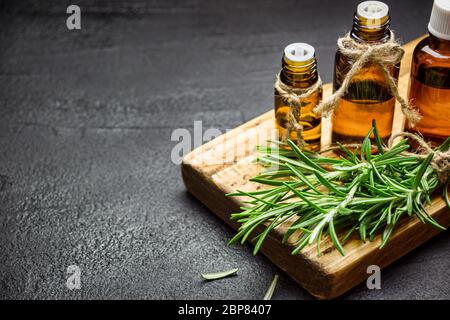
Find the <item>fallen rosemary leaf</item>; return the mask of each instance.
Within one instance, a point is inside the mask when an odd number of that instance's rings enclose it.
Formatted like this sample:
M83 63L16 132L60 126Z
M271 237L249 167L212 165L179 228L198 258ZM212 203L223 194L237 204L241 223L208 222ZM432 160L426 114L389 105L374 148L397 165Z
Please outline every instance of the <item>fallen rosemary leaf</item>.
M205 280L215 280L220 279L236 274L239 269L237 268L236 268L226 271L214 273L201 274L202 278Z
M315 243L320 256L320 243L324 237L329 237L334 246L341 254L345 255L343 244L353 234L359 235L362 242L374 240L377 236L381 236L380 249L386 246L400 219L415 216L423 223L429 224L441 230L446 230L426 212L425 205L431 203L431 193L442 187L444 200L450 208L446 184L441 183L431 163L435 151L447 151L450 147L450 137L440 146L426 156L408 153L404 154L410 147L406 140L402 140L390 148L384 147L374 121L372 128L361 144L361 152L348 150L344 145L338 144L343 154L340 158L326 157L320 154L301 150L289 139L287 143L275 142L273 146L261 146L256 149L262 154L256 159L268 169L250 180L268 187L252 192L238 190L228 196L240 196L249 198L241 212L231 214L231 219L241 223L237 233L229 242L244 242L258 229L263 230L252 239L255 244L253 254L257 253L269 233L288 219L291 223L283 238L284 243L290 240L295 245L292 254L298 254L308 245ZM372 155L371 134L374 138L379 153Z
M273 279L263 299L264 300L271 300L272 297L277 284L278 278L279 277L278 274L276 274Z

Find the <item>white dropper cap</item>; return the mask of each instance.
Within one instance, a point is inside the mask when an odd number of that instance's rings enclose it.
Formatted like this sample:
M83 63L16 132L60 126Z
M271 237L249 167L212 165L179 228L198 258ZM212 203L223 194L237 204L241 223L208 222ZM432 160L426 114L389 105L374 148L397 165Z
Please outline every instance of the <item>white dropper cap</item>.
M438 38L446 40L450 40L450 0L434 0L433 8L431 14L430 21L428 25L428 29L430 33Z
M305 62L313 58L315 53L315 48L310 45L306 43L293 43L289 45L284 49L284 53L285 57L291 61L296 62Z
M365 1L361 3L360 3L357 8L357 15L366 19L380 19L388 15L389 11L389 6L384 3L380 1Z

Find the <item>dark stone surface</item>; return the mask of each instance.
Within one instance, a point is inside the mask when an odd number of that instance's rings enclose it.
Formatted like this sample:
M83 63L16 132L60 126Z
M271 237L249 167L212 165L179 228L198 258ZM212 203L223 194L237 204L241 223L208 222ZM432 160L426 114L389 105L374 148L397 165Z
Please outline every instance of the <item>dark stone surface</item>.
M204 128L230 129L271 108L273 75L278 71L283 46L291 42L304 41L316 46L321 74L325 81L330 81L336 38L350 28L353 12L357 1L195 1L119 1L73 1L82 8L82 31L68 31L65 26L67 1L2 1L0 17L0 195L0 298L139 298L160 299L209 298L258 299L262 297L274 274L281 272L281 278L274 299L311 299L306 292L262 256L253 257L248 247L226 245L234 233L186 192L181 180L179 167L170 161L172 131L176 128L192 128L194 120L202 120ZM382 272L382 291L369 291L362 284L344 297L351 299L417 299L426 298L449 299L450 249L449 233L445 232ZM390 1L394 28L403 41L409 41L425 32L432 1ZM224 270L233 267L240 267L239 276L206 284L200 280L200 273ZM80 265L82 289L71 291L66 288L66 267L72 264Z

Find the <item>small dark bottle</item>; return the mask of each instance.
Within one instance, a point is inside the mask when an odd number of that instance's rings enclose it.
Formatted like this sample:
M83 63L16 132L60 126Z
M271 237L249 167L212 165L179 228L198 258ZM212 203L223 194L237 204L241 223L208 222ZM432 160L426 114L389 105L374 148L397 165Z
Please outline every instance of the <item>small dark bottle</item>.
M312 111L320 102L322 98L322 86L318 85L319 77L314 47L305 43L294 43L289 45L285 48L282 60L282 68L280 72L280 78L281 82L297 94L301 94L305 90L313 90L308 96L304 98L301 104L301 110L299 118L295 120L303 125L303 138L306 144L305 149L307 150L316 151L320 149L321 128L321 117L316 116ZM292 105L283 99L276 88L274 94L275 116L275 123L280 137L286 134L288 123L288 114ZM289 139L295 142L297 141L297 134L294 130L289 133ZM311 89L318 84L317 89Z
M434 3L428 28L429 32L429 36L418 43L413 54L408 95L411 105L416 106L419 110L422 117L421 121L414 127L409 124L407 126L409 131L418 131L429 140L438 144L450 136L450 0L435 0Z

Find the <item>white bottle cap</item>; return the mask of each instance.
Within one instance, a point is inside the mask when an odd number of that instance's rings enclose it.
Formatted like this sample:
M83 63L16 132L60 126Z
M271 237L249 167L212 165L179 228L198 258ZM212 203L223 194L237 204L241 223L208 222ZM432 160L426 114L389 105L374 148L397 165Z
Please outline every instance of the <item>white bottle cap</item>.
M428 29L430 33L438 38L446 40L450 40L450 0L434 0L434 2L431 14L430 21L428 25Z
M296 62L305 62L313 58L315 53L315 48L310 45L306 43L293 43L289 45L284 49L284 53L285 57L291 61Z
M380 1L365 1L361 3L360 3L357 8L357 15L363 18L368 19L380 19L387 16L389 12L389 6L384 3Z

